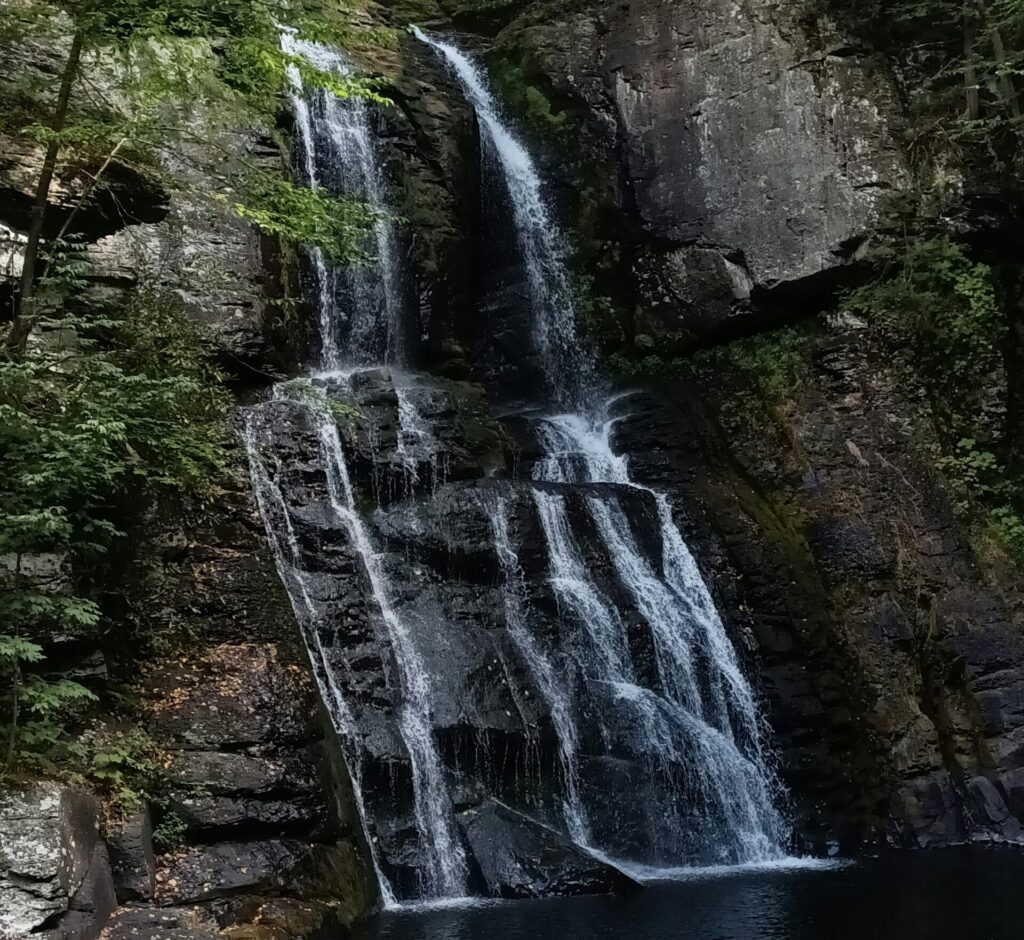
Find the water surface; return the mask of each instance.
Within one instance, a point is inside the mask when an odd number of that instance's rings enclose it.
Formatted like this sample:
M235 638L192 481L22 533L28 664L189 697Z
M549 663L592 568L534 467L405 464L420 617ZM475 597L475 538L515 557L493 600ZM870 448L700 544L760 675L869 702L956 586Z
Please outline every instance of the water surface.
M870 940L1022 940L1024 936L1024 851L993 847L895 853L828 870L756 871L697 877L684 881L655 884L625 896L510 902L484 902L477 906L391 912L378 916L355 935L361 940L622 940Z

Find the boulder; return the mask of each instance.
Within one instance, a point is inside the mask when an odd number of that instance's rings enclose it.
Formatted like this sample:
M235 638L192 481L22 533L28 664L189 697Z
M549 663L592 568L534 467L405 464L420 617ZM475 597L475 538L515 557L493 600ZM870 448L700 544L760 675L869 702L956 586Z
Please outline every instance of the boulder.
M0 796L0 937L15 939L52 927L54 937L63 940L94 940L116 903L106 849L98 836L99 806L96 800L84 791L52 782L41 782L24 789L12 789Z
M559 833L493 799L489 799L480 806L463 812L457 818L484 881L488 895L507 898L528 898L612 893L638 887L637 883L616 868L594 857Z
M213 845L192 847L170 857L158 880L157 897L162 904L176 906L202 903L237 896L284 897L331 902L346 909L354 920L373 906L376 888L365 860L348 844L320 844L291 839L267 839L256 842L224 842Z
M97 940L118 904L107 848L105 844L100 842L95 845L90 863L82 882L69 901L68 910L49 934L52 940Z
M1012 815L1011 807L997 785L987 778L979 775L969 781L968 788L974 811L976 824L981 831L987 830L993 837L1010 841L1020 842L1024 836L1024 826Z

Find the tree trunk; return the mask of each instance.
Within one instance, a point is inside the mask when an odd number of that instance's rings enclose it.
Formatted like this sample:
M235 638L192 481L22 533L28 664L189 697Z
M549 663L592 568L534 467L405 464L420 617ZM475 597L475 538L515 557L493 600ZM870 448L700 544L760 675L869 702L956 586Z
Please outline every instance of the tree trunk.
M72 223L83 208L124 145L128 142L129 138L125 137L120 140L108 155L96 173L92 178L88 186L65 220L54 241L56 245L66 236ZM52 250L43 266L41 277L45 278L52 260Z
M62 76L51 127L54 137L48 144L36 189L25 251L19 296L16 303L14 320L6 342L7 349L16 356L23 352L33 325L36 294L36 269L45 221L49 195L60 148L58 137L65 127L71 91L78 74L83 44L83 33L79 31L74 34Z
M14 767L19 726L21 686L21 669L17 654L12 657L12 693L10 722L4 769L5 774L10 774ZM21 589L23 554L19 551L15 559L14 580L13 586L15 593ZM17 629L13 632L17 635Z
M11 713L5 762L4 767L5 773L10 774L14 768L17 749L17 743L19 727L21 684L21 672L20 665L15 658L12 668L13 674L11 686L12 690Z
M976 0L976 4L984 20L992 45L994 58L997 69L997 85L1000 97L1011 118L1018 121L1022 114L1016 90L1011 74L1005 45L998 24L994 21L986 4L980 0Z
M976 26L975 17L969 2L965 2L963 6L964 54L964 79L966 99L966 120L972 121L978 119L980 115L980 105L977 70L974 52L974 47L976 39Z

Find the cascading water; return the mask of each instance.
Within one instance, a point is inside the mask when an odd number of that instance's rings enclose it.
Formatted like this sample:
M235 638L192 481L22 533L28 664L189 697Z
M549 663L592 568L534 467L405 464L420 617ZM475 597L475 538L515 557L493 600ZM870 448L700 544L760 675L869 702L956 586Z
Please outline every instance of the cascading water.
M404 343L410 312L399 243L367 106L303 88L301 68L290 69L298 146L297 171L311 187L365 199L378 214L366 241L367 264L339 268L311 249L307 263L320 326L320 370L276 387L272 400L249 410L245 429L252 481L278 568L308 647L317 682L342 744L385 905L515 889L494 874L494 862L525 830L571 853L575 867L614 857L632 868L756 862L779 857L783 836L754 697L665 497L631 482L627 460L612 449L614 399L605 394L591 354L579 340L562 238L551 219L533 161L504 123L479 71L457 48L418 32L451 65L480 117L485 165L507 188L518 240L508 246L525 264L535 346L549 387L542 403L560 413L532 421L543 451L530 482L482 479L494 471L481 462L468 474L465 454L489 438L458 409L475 394L408 371ZM345 60L330 49L283 35L285 50L321 69L346 74ZM543 827L559 826L583 851ZM452 483L448 461L464 461Z
M595 362L578 343L572 289L564 262L563 240L543 198L541 180L527 151L499 117L499 109L483 77L473 62L456 47L413 27L414 36L438 51L452 66L486 133L484 140L484 161L496 161L508 190L520 249L525 262L534 314L534 341L543 362L553 401L562 407L573 408L593 391L595 383Z
M574 708L568 692L552 664L530 632L528 621L528 604L523 576L511 537L508 508L504 499L498 497L488 506L496 549L504 583L503 596L507 630L512 640L531 669L548 707L556 731L565 783L563 814L569 834L581 845L589 841L589 826L579 792L577 754L579 734L575 723Z
M636 678L625 625L614 605L592 581L576 547L563 494L538 491L535 496L549 551L551 583L566 615L585 633L585 641L573 644L590 686L610 691L604 703L628 729L626 742L604 730L609 751L631 751L668 785L651 787L645 814L647 863L668 866L701 857L736 863L759 862L781 857L786 828L774 802L779 787L766 760L756 702L707 589L675 523L665 495L646 491L656 504L663 560L656 570L642 554L622 506L613 499L588 497L588 509L620 580L650 632L656 668L646 687ZM534 343L546 366L550 403L566 412L537 420L537 433L546 454L534 467L534 480L570 485L609 484L643 490L630 480L626 458L612 451L610 405L594 378L593 358L578 336L561 238L545 205L539 177L526 150L507 128L477 66L455 46L414 29L416 36L441 54L477 112L483 133L508 190L532 302ZM593 832L593 848L614 855L628 854L607 827Z
M309 187L326 189L337 194L358 194L378 213L373 224L369 263L338 268L328 264L319 248L310 252L315 277L322 349L321 362L323 370L337 369L341 364L402 363L404 359L402 304L395 225L384 198L379 159L369 127L366 105L356 96L342 101L323 89L310 96L304 91L299 67L292 65L288 70L296 128L301 148L301 170ZM282 33L282 47L289 55L303 58L320 71L345 75L349 70L342 56L328 47L296 39L291 33Z
M280 415L271 406L282 401L298 407L312 426L318 443L317 463L325 475L326 507L361 564L397 667L398 697L396 723L410 767L415 825L425 862L419 873L419 895L428 898L457 897L466 894L466 857L455 826L446 780L432 731L430 679L408 628L391 603L387 572L360 516L329 395L346 390L354 376L378 363L400 365L403 359L401 294L393 227L385 201L366 109L358 99L340 101L324 90L306 94L298 67L289 70L303 169L309 187L326 187L335 195L361 196L377 212L367 264L344 268L332 266L317 248L310 252L319 317L322 369L308 380L277 385L272 403L249 411L245 436L254 488L282 579L304 632L320 688L346 754L358 808L369 833L372 829L363 794L362 768L366 758L358 723L346 698L343 656L331 655L323 640L333 632L297 541L294 525L278 481L280 459L273 452L273 429ZM430 447L430 434L407 395L397 392L402 425L398 458L415 474L415 454ZM321 70L345 74L348 68L339 54L318 44L299 41L286 32L281 39L286 52L302 57ZM374 851L374 861L385 905L395 903L394 893Z

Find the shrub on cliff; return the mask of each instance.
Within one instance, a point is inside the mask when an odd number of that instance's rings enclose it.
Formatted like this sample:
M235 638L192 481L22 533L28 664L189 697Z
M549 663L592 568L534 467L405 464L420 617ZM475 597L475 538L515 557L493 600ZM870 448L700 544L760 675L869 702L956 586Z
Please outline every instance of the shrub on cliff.
M200 331L169 298L139 292L124 307L99 316L68 315L48 322L44 339L30 344L22 358L0 360L0 560L0 679L7 687L0 724L6 728L3 767L10 772L18 763L37 764L57 742L63 722L93 695L68 679L50 680L39 668L47 642L105 628L93 594L95 575L105 556L122 538L133 510L161 491L184 492L197 499L214 499L227 471L225 416L228 400L210 350Z
M1024 59L1024 0L822 0L822 5L839 20L844 29L862 38L897 64L915 118L910 127L910 146L925 151L980 143L992 158L1019 160L1024 121L1019 85Z
M949 236L919 223L911 227L889 222L884 224L867 256L875 276L869 282L845 294L843 308L870 321L894 351L906 359L924 383L930 415L940 442L934 464L948 482L954 507L971 524L983 519L980 534L994 539L1016 560L1024 563L1024 488L1012 469L1013 436L1007 433L1007 372L1004 360L1009 324L997 296L994 272L989 266L970 257L966 249Z
M219 146L215 136L245 126L273 127L296 78L341 96L377 97L371 82L317 66L282 49L281 30L291 28L307 39L331 41L374 39L339 3L287 0L12 0L0 6L0 50L6 61L29 63L0 104L0 129L26 152L39 154L31 216L17 247L24 262L10 320L0 337L0 698L0 777L20 767L51 767L56 755L69 756L61 731L94 696L83 685L47 675L45 653L60 639L109 631L97 602L107 560L126 540L126 529L161 492L184 494L193 504L215 499L227 469L226 392L205 336L168 293L144 284L115 306L85 281L81 239L75 235L119 167L154 181L159 190L187 189L190 179L201 179L205 191L187 193L245 218L267 234L319 249L337 260L359 260L374 214L364 205L291 185L284 164L275 174ZM65 183L60 216L52 203L56 182Z

